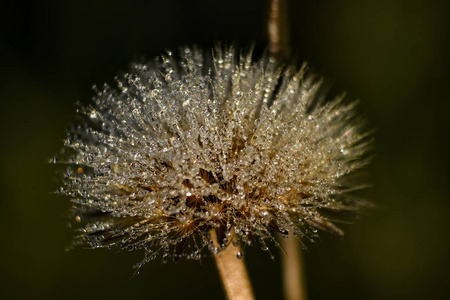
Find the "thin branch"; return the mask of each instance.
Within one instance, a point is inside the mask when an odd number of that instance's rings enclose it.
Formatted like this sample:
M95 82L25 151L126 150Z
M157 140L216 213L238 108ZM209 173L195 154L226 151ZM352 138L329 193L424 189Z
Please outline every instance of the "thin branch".
M285 297L289 300L302 300L306 299L306 290L302 268L301 253L299 247L299 243L294 236L290 235L288 239L282 238L281 240L282 246L286 253L282 255L283 259L283 281ZM287 0L271 0L270 3L268 21L268 28L269 51L279 62L283 62L290 57L290 45L288 25L288 21Z
M289 33L288 29L287 6L286 0L271 0L270 3L268 19L268 30L269 50L271 54L281 61L285 60L289 57L290 53Z
M285 297L288 300L303 300L307 299L306 287L305 280L303 272L302 264L302 254L299 248L299 242L292 234L287 238L282 238L281 242L285 253L282 257L283 261L283 281Z

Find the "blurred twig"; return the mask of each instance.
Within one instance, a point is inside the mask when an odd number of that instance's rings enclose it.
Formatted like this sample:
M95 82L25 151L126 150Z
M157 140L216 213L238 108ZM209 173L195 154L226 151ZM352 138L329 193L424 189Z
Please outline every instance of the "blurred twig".
M281 62L283 62L289 58L290 54L290 48L288 20L287 0L270 0L267 28L270 54ZM283 256L283 281L285 296L287 300L293 300L306 299L306 290L303 276L301 256L299 247L299 243L295 237L291 234L287 239L282 239L281 243L286 253Z
M289 57L290 53L289 31L288 29L287 6L287 0L271 0L269 8L268 20L267 25L268 25L267 29L269 44L269 50L272 55L281 61L285 60Z

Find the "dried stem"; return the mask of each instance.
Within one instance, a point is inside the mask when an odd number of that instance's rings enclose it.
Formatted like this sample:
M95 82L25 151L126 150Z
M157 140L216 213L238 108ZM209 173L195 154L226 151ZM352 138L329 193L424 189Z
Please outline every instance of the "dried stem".
M298 242L294 236L290 235L288 239L282 239L282 245L286 253L283 256L283 281L285 297L289 300L293 300L306 299L306 291L302 269L301 255ZM290 56L290 47L287 12L287 0L271 0L270 3L268 21L268 30L269 50L271 54L281 62L285 61Z
M303 300L307 299L306 290L305 280L304 275L302 271L302 257L301 252L299 248L299 241L292 235L290 235L289 238L283 238L281 242L282 246L286 253L282 256L283 258L283 281L285 297L288 300Z
M287 9L286 0L271 0L270 3L268 18L268 30L269 50L271 54L281 61L285 60L289 57L290 53L289 36L288 26Z
M223 286L228 300L248 300L255 299L246 268L242 257L238 258L242 253L240 247L234 247L230 245L214 256L217 267L220 274ZM216 247L220 247L217 240L217 236L214 230L211 230L211 236Z

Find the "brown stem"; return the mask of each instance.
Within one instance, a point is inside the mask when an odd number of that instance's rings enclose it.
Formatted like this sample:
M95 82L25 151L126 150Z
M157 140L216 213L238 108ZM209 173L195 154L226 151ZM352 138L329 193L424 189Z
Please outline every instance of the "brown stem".
M271 54L281 61L285 60L289 57L290 53L289 36L288 28L287 7L286 0L271 0L270 3L268 19L268 30L269 50Z
M283 256L283 281L285 297L289 300L302 300L306 299L306 291L302 267L301 253L299 247L298 242L295 237L291 234L288 239L282 237L281 242L282 246L286 253ZM280 63L289 58L290 52L290 46L288 24L287 0L270 0L268 23L268 29L269 51Z
M214 255L214 256L219 273L221 277L223 287L228 300L248 300L255 299L244 262L242 258L242 252L239 246L236 247L229 245L219 253ZM219 244L217 240L217 236L214 230L211 231L211 236L215 246L219 248Z
M303 300L307 299L305 282L304 275L302 271L302 257L301 252L299 248L299 242L292 234L287 238L282 238L281 242L282 246L286 253L282 256L283 258L283 281L285 297L288 300Z

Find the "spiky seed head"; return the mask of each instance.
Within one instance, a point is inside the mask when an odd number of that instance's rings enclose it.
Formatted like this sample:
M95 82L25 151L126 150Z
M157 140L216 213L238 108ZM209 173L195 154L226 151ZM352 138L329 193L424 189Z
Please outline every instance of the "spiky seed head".
M72 196L74 223L81 223L74 245L83 244L93 248L116 246L123 249L145 249L145 257L139 266L161 254L164 262L171 256L175 260L181 258L198 259L209 250L215 254L231 243L258 244L266 251L276 232L284 234L291 232L299 237L315 238L318 227L342 235L328 218L330 211L354 211L359 204L346 195L347 189L354 187L348 180L349 175L366 163L367 144L362 122L356 116L355 103L348 103L341 98L322 104L316 102L321 93L321 81L305 74L305 65L298 71L280 66L268 56L254 62L251 55L236 55L233 49L217 49L208 55L195 48L183 48L176 59L171 52L148 64L135 64L128 73L117 79L118 89L106 85L95 94L94 105L79 109L84 121L69 131L64 148L53 162L67 164L61 193ZM214 231L221 245L217 248L211 239L210 231Z

